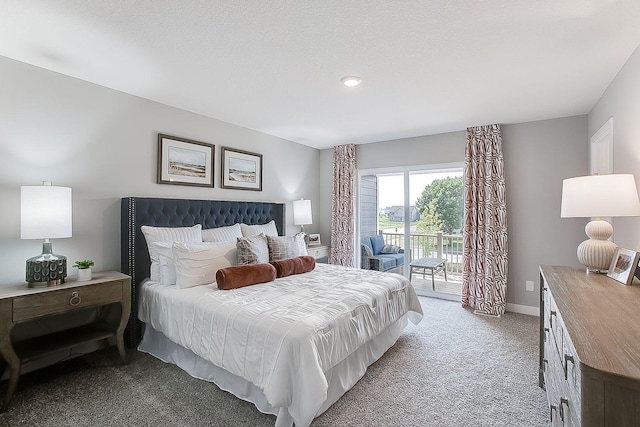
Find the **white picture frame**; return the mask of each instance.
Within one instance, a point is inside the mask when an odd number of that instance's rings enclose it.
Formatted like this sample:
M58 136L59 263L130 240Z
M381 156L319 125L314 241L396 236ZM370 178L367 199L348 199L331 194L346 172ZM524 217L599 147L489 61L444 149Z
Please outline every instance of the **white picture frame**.
M309 239L309 246L316 246L321 245L321 241L320 234L314 233L315 234L310 234L308 235Z
M630 250L618 247L615 252L608 271L607 276L617 281L626 285L630 285L632 282L638 266L638 262L640 259L640 252Z

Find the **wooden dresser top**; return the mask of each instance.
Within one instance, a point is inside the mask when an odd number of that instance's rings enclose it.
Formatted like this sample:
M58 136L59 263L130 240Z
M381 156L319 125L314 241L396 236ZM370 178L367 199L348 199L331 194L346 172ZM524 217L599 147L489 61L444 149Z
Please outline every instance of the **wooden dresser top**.
M544 265L539 267L543 278L550 290L566 329L575 348L581 363L598 370L635 379L640 379L640 285L627 286L608 277L604 274L588 273L583 269Z

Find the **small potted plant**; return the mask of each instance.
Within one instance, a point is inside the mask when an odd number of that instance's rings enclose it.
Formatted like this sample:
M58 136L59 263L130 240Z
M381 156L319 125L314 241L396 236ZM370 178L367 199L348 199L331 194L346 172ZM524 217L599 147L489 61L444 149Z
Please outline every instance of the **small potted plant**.
M73 267L78 268L78 276L77 281L86 281L91 280L91 268L94 264L93 260L83 260L79 261L76 261Z

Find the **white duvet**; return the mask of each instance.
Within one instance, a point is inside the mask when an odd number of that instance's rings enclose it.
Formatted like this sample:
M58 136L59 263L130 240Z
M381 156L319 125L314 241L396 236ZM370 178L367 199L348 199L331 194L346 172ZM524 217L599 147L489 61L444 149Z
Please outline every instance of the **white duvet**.
M297 426L308 426L328 396L325 373L406 313L415 325L422 319L422 310L414 290L407 279L400 275L318 264L313 272L277 279L273 282L226 291L218 290L215 284L184 289L148 282L141 293L139 318L175 342L214 364L249 381L261 389L272 407L286 407Z

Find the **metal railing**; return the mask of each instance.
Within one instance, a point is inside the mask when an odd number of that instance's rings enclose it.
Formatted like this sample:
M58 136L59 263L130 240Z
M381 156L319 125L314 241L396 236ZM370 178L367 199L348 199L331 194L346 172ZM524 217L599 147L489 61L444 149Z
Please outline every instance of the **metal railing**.
M439 258L443 258L447 260L447 271L454 273L462 273L463 247L463 235L446 235L441 232L431 234L421 234L411 233L409 237L409 247L412 261L425 257ZM384 237L385 244L392 244L404 248L404 233L391 233L381 229L378 233Z

